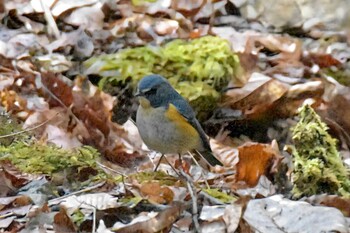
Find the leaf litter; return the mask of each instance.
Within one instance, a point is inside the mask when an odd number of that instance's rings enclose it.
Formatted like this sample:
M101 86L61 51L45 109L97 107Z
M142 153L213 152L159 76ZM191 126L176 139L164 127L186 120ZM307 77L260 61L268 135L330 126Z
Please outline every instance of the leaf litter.
M349 32L346 26L346 16L339 11L336 28L332 23L331 16L320 19L318 14L305 13L311 3L296 0L280 14L281 2L267 8L249 1L152 1L32 1L1 2L0 63L0 100L5 113L1 114L0 165L0 230L10 232L33 232L41 230L60 232L212 232L323 232L327 231L348 232L349 201L348 197L350 136L349 131ZM180 165L176 155L167 155L156 173L153 170L160 156L149 152L139 136L133 122L137 104L132 96L136 83L142 76L151 73L162 73L190 101L211 140L212 151L225 166L210 168L198 166L191 155L183 155L187 180L181 179L170 165ZM330 12L347 4L340 0L337 4L324 3L322 7Z

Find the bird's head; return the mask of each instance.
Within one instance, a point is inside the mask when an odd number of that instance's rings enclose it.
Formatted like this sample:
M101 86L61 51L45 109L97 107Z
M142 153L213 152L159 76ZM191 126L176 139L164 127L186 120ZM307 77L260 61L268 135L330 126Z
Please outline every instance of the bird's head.
M163 77L159 75L153 75L155 74L151 75L148 75L142 78L138 84L137 92L136 92L135 96L139 97L139 99L141 106L145 108L150 106L154 107L158 107L167 104L175 91L168 81L168 80Z

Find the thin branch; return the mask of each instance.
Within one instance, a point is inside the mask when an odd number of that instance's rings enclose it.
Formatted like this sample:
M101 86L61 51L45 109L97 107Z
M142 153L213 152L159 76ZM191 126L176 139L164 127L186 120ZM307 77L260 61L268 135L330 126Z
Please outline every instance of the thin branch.
M59 197L48 201L48 205L51 206L57 204L59 201L68 197L71 196L85 192L90 191L94 189L98 188L105 184L105 182L101 182L93 186L88 187L84 189L74 192L71 193L64 196Z
M205 178L203 171L203 168L201 171L201 175L204 179L204 181L206 185L207 189L211 189L210 188L209 184ZM201 167L198 162L190 151L187 152L190 154L190 155L192 159L195 163L197 166Z
M124 177L129 177L123 173L109 167L105 165L104 165L101 163L97 161L96 160L97 165L98 165L105 169L109 170L118 174Z
M54 18L49 7L45 4L44 0L40 0L41 5L44 11L44 15L46 20L48 24L49 32L51 34L57 39L59 38L60 34L60 33Z
M198 208L197 203L198 199L197 198L197 194L196 189L191 177L181 169L180 168L180 173L182 176L186 181L188 190L192 200L192 221L194 225L195 231L196 232L200 233L201 232L200 227L198 220Z
M16 132L9 134L5 135L1 135L0 138L0 139L14 136L27 132L28 132L41 127L50 121L58 115L60 113L56 113L55 115L43 122L38 125L31 128L30 128Z

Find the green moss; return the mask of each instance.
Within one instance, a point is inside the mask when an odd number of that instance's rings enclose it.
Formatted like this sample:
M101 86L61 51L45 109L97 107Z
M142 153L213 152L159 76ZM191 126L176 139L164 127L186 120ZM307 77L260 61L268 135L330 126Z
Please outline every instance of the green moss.
M0 139L0 145L9 146L13 141L18 140L25 140L29 138L30 138L30 136L28 132L23 132L19 134L17 134L13 136L7 136L5 135L10 135L14 133L19 132L23 130L20 123L15 119L10 116L6 111L0 108L0 135L4 137Z
M228 82L233 81L238 81L237 76L239 65L239 60L237 55L232 52L228 41L218 37L207 36L201 38L188 41L182 40L175 40L161 47L154 47L150 46L125 49L116 54L94 57L85 62L85 66L89 69L88 73L95 73L101 75L102 79L99 83L100 88L104 87L106 83L117 85L124 83L130 83L132 88L135 88L140 79L146 75L153 74L159 74L169 79L172 85L187 99L197 112L210 112L215 106L220 92L222 88L227 86Z
M294 169L292 174L293 188L292 192L294 197L297 198L304 196L309 196L322 193L343 195L342 196L350 197L350 182L348 178L348 173L336 148L336 140L327 133L328 128L326 125L309 105L304 105L299 112L300 119L298 123L293 129L293 139L295 146L293 153L294 161Z
M139 196L135 196L137 197L130 197L122 198L118 201L123 205L121 206L125 206L129 208L133 208L138 205L142 200L143 202L143 198Z
M136 6L144 5L146 3L153 3L157 1L158 0L132 0L132 4Z
M99 155L96 149L86 146L73 150L65 150L53 145L46 145L32 141L27 143L23 142L16 142L8 146L0 146L0 160L7 159L9 160L20 170L27 173L44 174L50 175L68 168L76 167L78 171L87 168L92 168L100 172L96 176L101 176L102 171L97 167L96 161Z
M346 86L350 86L350 71L346 69L337 69L335 70L330 68L326 68L322 70L327 74L327 75L332 77L338 81L340 83Z
M229 195L228 194L218 190L219 189L203 189L202 191L206 192L206 193L215 198L219 200L224 203L231 203L237 200L237 197Z
M158 180L160 185L164 185L173 186L178 180L178 179L165 173L161 171L151 172L145 171L147 172L141 172L129 175L130 178L134 178L135 179L140 183L148 182Z
M75 210L71 216L72 221L77 225L79 226L85 219L85 216L83 212L82 212L79 208Z

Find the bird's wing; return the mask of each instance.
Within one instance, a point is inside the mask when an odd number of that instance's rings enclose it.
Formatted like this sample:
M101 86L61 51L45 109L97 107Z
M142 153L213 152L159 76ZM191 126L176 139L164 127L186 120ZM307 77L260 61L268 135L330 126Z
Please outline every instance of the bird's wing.
M170 103L173 104L182 116L186 118L189 123L196 129L200 136L203 144L203 149L211 151L209 143L206 135L198 120L196 118L195 113L192 108L188 103L186 100L181 97L176 99Z
M212 153L209 143L208 139L203 129L198 121L195 116L195 114L193 110L190 106L185 100L181 98L176 100L171 103L184 118L185 119L189 122L191 126L193 126L199 134L202 142L202 146L203 148L197 150L201 156L202 157L212 166L218 165L223 166L222 162L219 161Z

